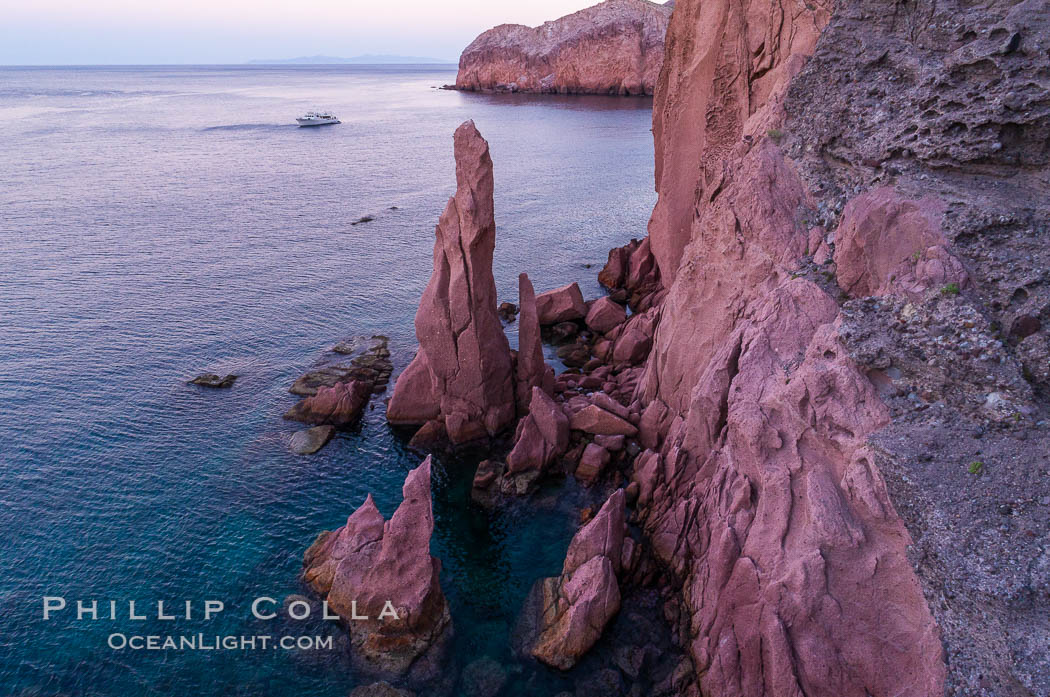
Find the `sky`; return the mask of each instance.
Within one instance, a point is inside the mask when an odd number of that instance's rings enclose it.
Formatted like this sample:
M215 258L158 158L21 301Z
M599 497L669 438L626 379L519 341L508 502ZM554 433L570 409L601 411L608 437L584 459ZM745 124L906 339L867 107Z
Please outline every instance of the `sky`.
M396 0L156 0L49 0L45 2L19 2L3 0L0 10L0 65L153 64L186 63L241 63L253 59L322 55L349 57L365 54L388 54L432 57L456 61L463 48L480 32L503 22L536 25L594 4L598 0Z

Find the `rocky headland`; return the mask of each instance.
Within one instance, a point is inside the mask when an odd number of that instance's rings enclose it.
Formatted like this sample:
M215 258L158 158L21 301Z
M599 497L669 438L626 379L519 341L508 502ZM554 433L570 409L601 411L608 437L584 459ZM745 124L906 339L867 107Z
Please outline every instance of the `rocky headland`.
M461 55L455 88L459 90L577 94L652 95L659 75L664 51L664 38L671 13L671 4L663 5L643 0L606 0L599 4L534 28L521 25L505 24L486 31L471 43Z
M449 445L480 442L488 449L475 477L472 498L483 506L519 505L543 483L570 477L605 501L596 515L585 509L559 575L537 580L512 639L519 653L561 671L593 670L576 694L705 696L824 695L867 697L965 695L1021 697L1050 694L1050 208L1050 14L1045 1L916 0L784 3L767 0L680 0L670 23L653 114L658 200L645 238L611 251L599 278L609 295L587 301L575 283L536 294L530 279L519 279L520 351L512 352L501 329L492 273L494 222L491 161L484 141L469 121L456 131L457 191L438 227L434 273L416 316L420 353L397 382L387 413L392 424L422 426L413 441ZM641 598L658 610L671 641L672 666L636 654L617 618L635 613ZM308 553L308 577L327 579L326 554ZM551 377L540 344L554 344L564 370ZM614 659L584 669L596 652Z

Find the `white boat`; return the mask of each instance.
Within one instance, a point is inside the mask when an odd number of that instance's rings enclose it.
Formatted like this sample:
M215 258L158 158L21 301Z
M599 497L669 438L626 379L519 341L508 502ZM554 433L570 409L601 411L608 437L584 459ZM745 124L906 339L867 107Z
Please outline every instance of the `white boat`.
M323 112L311 111L296 119L299 126L316 126L336 124L340 123L337 117L327 111Z

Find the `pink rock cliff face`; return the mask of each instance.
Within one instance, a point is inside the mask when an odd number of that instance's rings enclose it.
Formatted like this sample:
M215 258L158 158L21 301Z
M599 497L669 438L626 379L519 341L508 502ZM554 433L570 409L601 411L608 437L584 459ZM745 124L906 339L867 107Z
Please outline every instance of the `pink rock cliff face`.
M501 25L480 35L462 54L456 84L458 89L559 93L577 93L631 95L652 94L659 73L663 55L663 44L671 9L645 0L607 0L602 3L535 28L518 25Z
M437 224L433 274L423 296L414 322L420 347L415 359L397 380L386 414L392 424L417 425L433 420L442 422L450 441L457 444L496 434L512 422L515 415L514 383L509 346L499 321L492 267L495 238L493 202L493 171L488 145L470 120L457 129L454 136L457 189Z
M791 276L807 249L809 233L797 213L811 202L802 181L775 142L789 80L803 65L830 13L826 2L786 6L769 0L681 0L675 9L654 113L659 200L650 225L650 239L664 284L669 288L637 395L644 406L641 440L650 448L634 463L642 522L655 554L674 572L690 617L689 649L704 695L831 695L852 697L942 694L945 670L939 635L905 551L910 539L890 501L867 441L890 417L874 388L840 343L838 304L815 283Z
M403 488L404 500L389 521L384 521L370 495L361 507L350 516L345 526L333 532L323 533L304 556L304 578L321 596L327 596L330 609L347 620L354 656L364 667L386 674L405 675L417 660L446 638L451 628L449 609L439 583L440 562L429 553L434 524L431 503L431 464L429 456L418 468L409 473ZM393 607L398 617L381 617L386 607ZM372 619L348 621L355 615Z
M676 5L667 37L666 56L654 105L653 125L656 154L656 188L659 198L649 224L650 240L665 287L672 285L693 227L694 207L706 208L722 186L729 155L743 137L753 138L773 127L773 112L779 110L788 81L811 53L831 11L828 0L809 3L793 2L786 5L768 0L716 0L712 2L683 2Z

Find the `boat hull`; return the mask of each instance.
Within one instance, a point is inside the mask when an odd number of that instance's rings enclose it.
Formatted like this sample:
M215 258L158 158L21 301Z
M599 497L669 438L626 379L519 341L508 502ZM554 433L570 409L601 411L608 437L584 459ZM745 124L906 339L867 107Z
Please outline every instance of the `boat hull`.
M333 125L341 123L338 119L325 119L303 118L297 118L296 121L300 127L314 126Z

